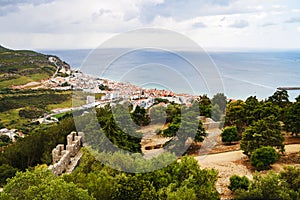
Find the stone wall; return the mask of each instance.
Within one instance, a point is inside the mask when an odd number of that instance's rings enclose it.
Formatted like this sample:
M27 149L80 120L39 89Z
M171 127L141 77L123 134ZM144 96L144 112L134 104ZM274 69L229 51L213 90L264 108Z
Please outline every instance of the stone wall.
M80 136L75 132L71 132L67 137L67 141L66 150L64 145L62 144L58 144L52 151L52 155L53 165L49 165L49 169L53 171L54 175L58 176L65 172L68 168L71 163L72 160L78 153L82 144L82 137Z
M207 118L203 116L201 116L198 118L202 121L203 125L203 128L207 131L211 129L218 129L220 126L220 122L216 122L210 118Z

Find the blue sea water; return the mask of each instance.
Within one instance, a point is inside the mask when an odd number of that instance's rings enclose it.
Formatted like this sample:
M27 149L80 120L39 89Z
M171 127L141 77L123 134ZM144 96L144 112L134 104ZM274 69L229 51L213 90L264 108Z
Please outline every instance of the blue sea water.
M264 99L271 95L275 92L277 87L284 87L289 86L300 87L300 50L288 51L268 51L230 52L208 52L208 54L215 65L223 84L223 90L227 97L237 99L245 99L250 96L256 96L260 99ZM105 69L105 73L101 73L101 77L121 81L128 81L141 86L159 88L170 89L178 93L185 92L190 93L189 84L196 86L197 90L192 92L199 94L210 94L206 79L211 77L196 77L194 70L190 63L175 54L168 52L156 50L143 50L129 53L115 60L109 66L99 58L108 58L112 54L110 49L98 52L99 57L95 63L89 62L87 63L95 68L99 67L101 72ZM43 53L56 55L67 62L74 68L82 69L87 66L82 65L87 58L88 62L91 50L54 50L52 51L42 51ZM300 94L300 90L296 91L289 91L291 101ZM185 54L195 58L203 56L192 52L185 52ZM94 70L91 74L98 74Z

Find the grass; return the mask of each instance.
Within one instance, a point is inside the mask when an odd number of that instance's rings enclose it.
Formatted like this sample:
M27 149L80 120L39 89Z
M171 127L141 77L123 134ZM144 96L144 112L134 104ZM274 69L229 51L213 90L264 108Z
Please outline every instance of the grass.
M40 73L42 74L34 74L27 76L21 76L17 78L9 80L1 81L0 84L0 88L5 88L9 87L13 85L15 86L24 85L31 82L37 82L42 80L45 79L49 78L49 75L45 73Z
M0 98L0 108L2 112L0 112L0 121L3 126L7 128L25 128L31 126L32 120L30 119L23 118L19 116L19 111L26 108L31 109L37 108L44 111L45 113L50 110L56 108L64 108L72 106L72 91L61 91L57 92L50 90L33 91L27 90L18 91L10 90L12 91L2 95L2 98ZM56 104L53 102L57 102Z
M47 105L47 109L50 110L61 108L71 108L72 106L72 99L70 99L68 100L58 104L51 104Z
M50 78L49 77L49 74L44 73L41 73L37 74L33 74L28 77L33 81L40 81L46 79Z
M66 113L62 113L52 116L55 118L60 119L64 117L64 116L72 113L73 112L64 112Z
M86 100L87 99L83 99L84 95L79 92L80 93L77 93L73 94L72 91L64 91L60 93L62 94L66 94L70 95L70 98L67 100L63 102L59 103L49 104L47 107L48 110L51 110L61 108L68 108L80 106L85 104Z
M18 108L20 109L13 109L8 111L2 112L0 112L0 121L4 127L9 128L16 128L21 127L27 124L31 123L31 121L30 119L22 118L19 116L19 111L23 108Z
M21 76L21 77L14 79L2 81L0 83L0 88L6 88L12 86L10 85L14 85L16 86L25 84L31 81L27 80L30 78L23 76Z

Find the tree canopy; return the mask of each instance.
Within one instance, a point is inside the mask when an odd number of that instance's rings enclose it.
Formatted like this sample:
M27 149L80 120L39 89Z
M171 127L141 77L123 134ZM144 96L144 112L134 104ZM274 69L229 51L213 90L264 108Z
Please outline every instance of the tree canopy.
M281 134L281 129L279 121L278 122L274 116L271 116L253 123L253 125L249 126L245 131L242 136L241 145L240 143L241 148L244 152L246 155L250 155L257 149L263 146L269 146L277 148L280 152L284 153L284 143L283 145L284 139L282 132Z
M33 200L54 199L52 200L58 199L91 200L95 199L88 194L87 190L84 190L78 187L73 183L69 183L60 178L54 176L51 171L46 168L41 167L36 169L32 171L27 170L26 172L17 172L16 176L8 180L8 182L3 191L0 195L0 199L16 199Z

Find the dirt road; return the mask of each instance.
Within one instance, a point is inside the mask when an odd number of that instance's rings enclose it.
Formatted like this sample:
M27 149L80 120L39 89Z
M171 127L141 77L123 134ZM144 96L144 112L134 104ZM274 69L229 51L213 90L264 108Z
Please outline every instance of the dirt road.
M205 164L204 165L211 163L220 163L229 162L233 162L246 157L242 152L241 150L237 151L227 152L222 153L207 155L199 156L195 157L196 161L197 159L199 163L201 165ZM292 144L290 145L286 145L285 148L286 153L293 153L300 152L300 144Z

